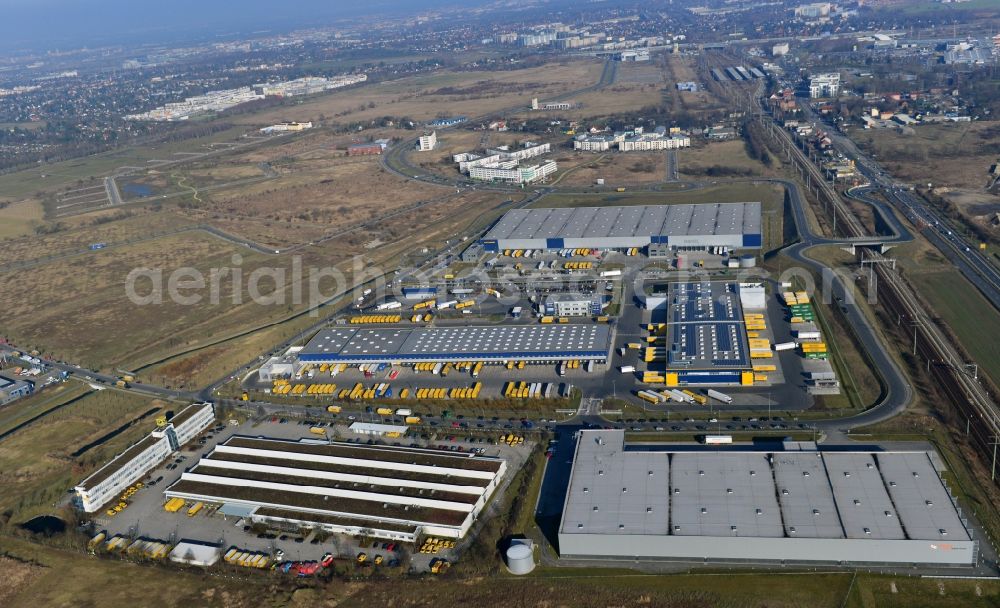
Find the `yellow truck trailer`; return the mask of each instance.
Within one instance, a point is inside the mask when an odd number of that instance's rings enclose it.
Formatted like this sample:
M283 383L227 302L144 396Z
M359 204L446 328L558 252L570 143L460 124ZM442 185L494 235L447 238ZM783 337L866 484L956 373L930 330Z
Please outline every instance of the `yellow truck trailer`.
M171 513L179 511L183 507L185 503L184 499L176 497L167 501L164 506L164 510Z

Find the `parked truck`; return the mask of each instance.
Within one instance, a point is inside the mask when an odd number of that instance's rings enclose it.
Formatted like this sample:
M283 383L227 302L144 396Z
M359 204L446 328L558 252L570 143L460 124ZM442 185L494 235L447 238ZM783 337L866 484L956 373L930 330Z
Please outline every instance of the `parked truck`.
M625 365L627 366L621 366L620 369L621 373L625 374L634 373L635 371L635 367L630 365Z
M727 404L731 404L733 400L730 396L720 392L713 389L707 389L707 395L712 398Z

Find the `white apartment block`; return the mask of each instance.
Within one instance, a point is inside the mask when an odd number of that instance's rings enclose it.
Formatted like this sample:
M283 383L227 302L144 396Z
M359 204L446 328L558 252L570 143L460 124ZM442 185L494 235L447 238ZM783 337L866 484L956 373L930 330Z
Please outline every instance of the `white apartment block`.
M422 135L419 139L417 149L419 151L431 151L435 149L437 145L436 131L432 131L431 133Z
M607 136L599 135L597 136L581 136L574 140L574 150L596 152L608 151L616 141L613 136Z
M682 135L676 135L669 137L659 137L645 135L637 137L626 138L618 142L618 148L620 152L641 151L649 151L678 149L690 146L690 138Z
M833 72L814 75L810 78L809 87L811 98L837 97L839 93L840 81L840 76L839 72Z
M193 404L176 413L167 425L157 429L82 481L74 488L76 505L85 512L92 513L113 501L126 489L160 464L176 451L215 421L214 406L208 402Z
M553 161L548 161L542 164L526 167L519 167L505 168L497 166L481 166L473 167L469 172L469 178L486 181L493 181L509 183L530 183L541 180L557 171L557 163Z

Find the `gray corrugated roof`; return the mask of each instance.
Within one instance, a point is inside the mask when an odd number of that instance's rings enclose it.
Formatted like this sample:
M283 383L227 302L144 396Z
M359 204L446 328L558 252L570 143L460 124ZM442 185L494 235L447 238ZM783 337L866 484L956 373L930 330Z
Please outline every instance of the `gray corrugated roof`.
M969 536L956 511L927 453L888 453L876 455L878 466L906 533L909 538L928 540L969 540Z
M570 481L561 528L562 534L633 534L722 537L945 540L966 541L970 538L927 452L760 452L703 450L673 451L650 446L635 449L625 445L623 430L590 430L581 432Z
M347 357L365 355L384 355L390 358L394 355L463 355L474 356L478 354L537 352L594 351L608 350L611 331L607 325L589 324L558 324L554 325L522 325L467 327L439 327L410 329L337 327L320 331L302 350L299 355L325 355Z
M761 234L761 204L757 202L736 203L682 204L669 205L519 209L508 211L487 234L484 239L583 238L650 236Z

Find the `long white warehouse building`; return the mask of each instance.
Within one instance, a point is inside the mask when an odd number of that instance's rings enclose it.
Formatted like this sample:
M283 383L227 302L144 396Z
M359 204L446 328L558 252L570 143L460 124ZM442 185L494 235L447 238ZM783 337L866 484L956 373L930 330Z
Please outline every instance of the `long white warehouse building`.
M226 509L245 509L253 522L290 524L323 529L331 532L364 535L412 542L421 534L452 538L463 538L486 505L506 472L505 460L429 449L333 442L295 441L235 436L218 446L165 491L166 496L226 505Z
M569 557L801 563L970 566L976 564L978 547L927 452L820 451L813 449L783 451L655 450L647 446L629 450L621 430L584 431L579 436L558 536L560 553Z
M644 247L654 243L680 249L703 249L709 247L727 247L731 249L760 248L762 244L761 204L757 202L739 203L690 204L639 206L516 209L508 212L492 227L480 242L486 251L493 252L510 249L617 248Z

